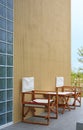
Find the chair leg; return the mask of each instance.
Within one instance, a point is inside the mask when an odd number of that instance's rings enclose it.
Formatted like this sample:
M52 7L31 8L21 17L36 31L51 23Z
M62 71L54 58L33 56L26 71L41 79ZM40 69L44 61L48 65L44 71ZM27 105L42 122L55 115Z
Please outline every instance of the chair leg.
M35 113L36 111L34 107L25 107L23 104L22 111L22 121L26 123L33 124L47 125L49 125L50 117L50 110L48 110L47 115L42 116L44 115L36 115ZM27 116L30 111L31 111L32 115L32 117L38 117L43 118L47 121L45 122L41 122L37 121L39 122L35 121L32 121L28 119L27 120ZM26 111L25 113L25 109L27 109Z

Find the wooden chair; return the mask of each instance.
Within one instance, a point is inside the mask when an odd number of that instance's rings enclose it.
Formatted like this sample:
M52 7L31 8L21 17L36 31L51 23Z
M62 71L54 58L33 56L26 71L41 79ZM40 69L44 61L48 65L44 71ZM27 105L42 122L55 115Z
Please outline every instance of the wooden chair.
M78 105L80 108L81 104L81 91L82 93L81 87L73 86L63 86L62 89L63 93L64 91L67 92L71 92L72 94L70 98L71 98L69 106L70 104L71 108L71 109L75 109Z
M72 86L65 86L64 83L64 77L56 77L56 87L58 87L58 93L59 91L64 92L70 92L71 93L69 97L69 102L68 103L71 109L75 109L77 106L81 106L81 99L82 87Z
M34 78L30 77L26 78L23 78L23 80L22 87L25 87L23 88L21 89L23 90L22 93L22 121L28 123L34 124L49 125L50 119L51 118L56 118L57 120L58 116L58 111L57 113L58 105L57 104L58 98L57 99L58 95L57 92L55 95L55 92L49 93L48 91L32 90L34 89L33 85L34 87ZM56 102L50 97L55 96L56 96ZM54 113L54 116L51 116L51 111L55 112ZM56 107L56 110L52 109ZM28 88L29 91L24 91L27 90L27 89ZM31 117L31 118L29 117L30 115ZM40 119L42 118L43 120ZM24 89L25 88L26 88L26 89Z
M69 105L69 100L72 94L70 93L72 92L68 92L64 91L66 92L63 91L64 81L64 77L56 77L56 89L58 89L58 108L61 108L62 109L61 112L63 114L66 108L67 109L70 111L71 109Z
M71 109L69 103L70 98L72 94L71 92L65 92L61 91L62 87L61 85L61 87L57 87L58 91L58 108L60 109L59 112L60 110L63 115L65 111L67 108L70 112ZM59 90L60 88L60 92Z

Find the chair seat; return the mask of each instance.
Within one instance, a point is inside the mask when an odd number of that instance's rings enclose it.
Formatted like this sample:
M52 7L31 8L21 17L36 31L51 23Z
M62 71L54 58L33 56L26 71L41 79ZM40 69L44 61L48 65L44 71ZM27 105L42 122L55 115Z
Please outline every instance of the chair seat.
M25 107L34 107L41 108L45 108L45 105L41 105L33 104L25 104Z
M35 100L28 102L25 104L25 107L29 107L27 106L33 107L44 108L46 106L42 104L47 104L48 103L48 99L35 99ZM50 103L54 101L52 100L50 100Z
M35 100L28 102L25 104L25 107L29 107L27 106L32 107L44 108L46 106L42 104L47 104L48 103L48 99L35 99ZM50 103L54 101L52 100L50 100Z
M46 103L44 104L48 103L48 99L37 99L33 100L34 102L39 103ZM53 102L53 100L50 100L50 102Z

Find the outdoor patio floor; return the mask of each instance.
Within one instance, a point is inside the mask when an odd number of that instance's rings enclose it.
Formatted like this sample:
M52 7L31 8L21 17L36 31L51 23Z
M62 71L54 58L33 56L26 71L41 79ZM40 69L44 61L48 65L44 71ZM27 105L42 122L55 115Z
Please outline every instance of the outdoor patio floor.
M77 107L75 110L71 110L71 111L66 110L64 114L59 113L58 119L50 119L50 124L48 126L40 125L29 124L21 122L17 123L7 127L3 128L3 130L76 130L76 122L80 121L78 120L83 120L83 97L82 99L82 103L81 107Z

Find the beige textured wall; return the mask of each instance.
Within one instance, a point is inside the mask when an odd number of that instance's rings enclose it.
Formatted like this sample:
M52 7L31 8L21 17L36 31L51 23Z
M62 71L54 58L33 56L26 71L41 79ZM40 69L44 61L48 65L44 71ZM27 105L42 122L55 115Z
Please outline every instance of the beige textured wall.
M14 122L21 120L21 81L22 77L27 76L34 76L35 78L35 89L55 90L55 77L58 76L64 76L65 78L65 84L70 84L71 63L70 54L71 54L70 49L71 51L70 38L70 0L14 0L14 51Z

